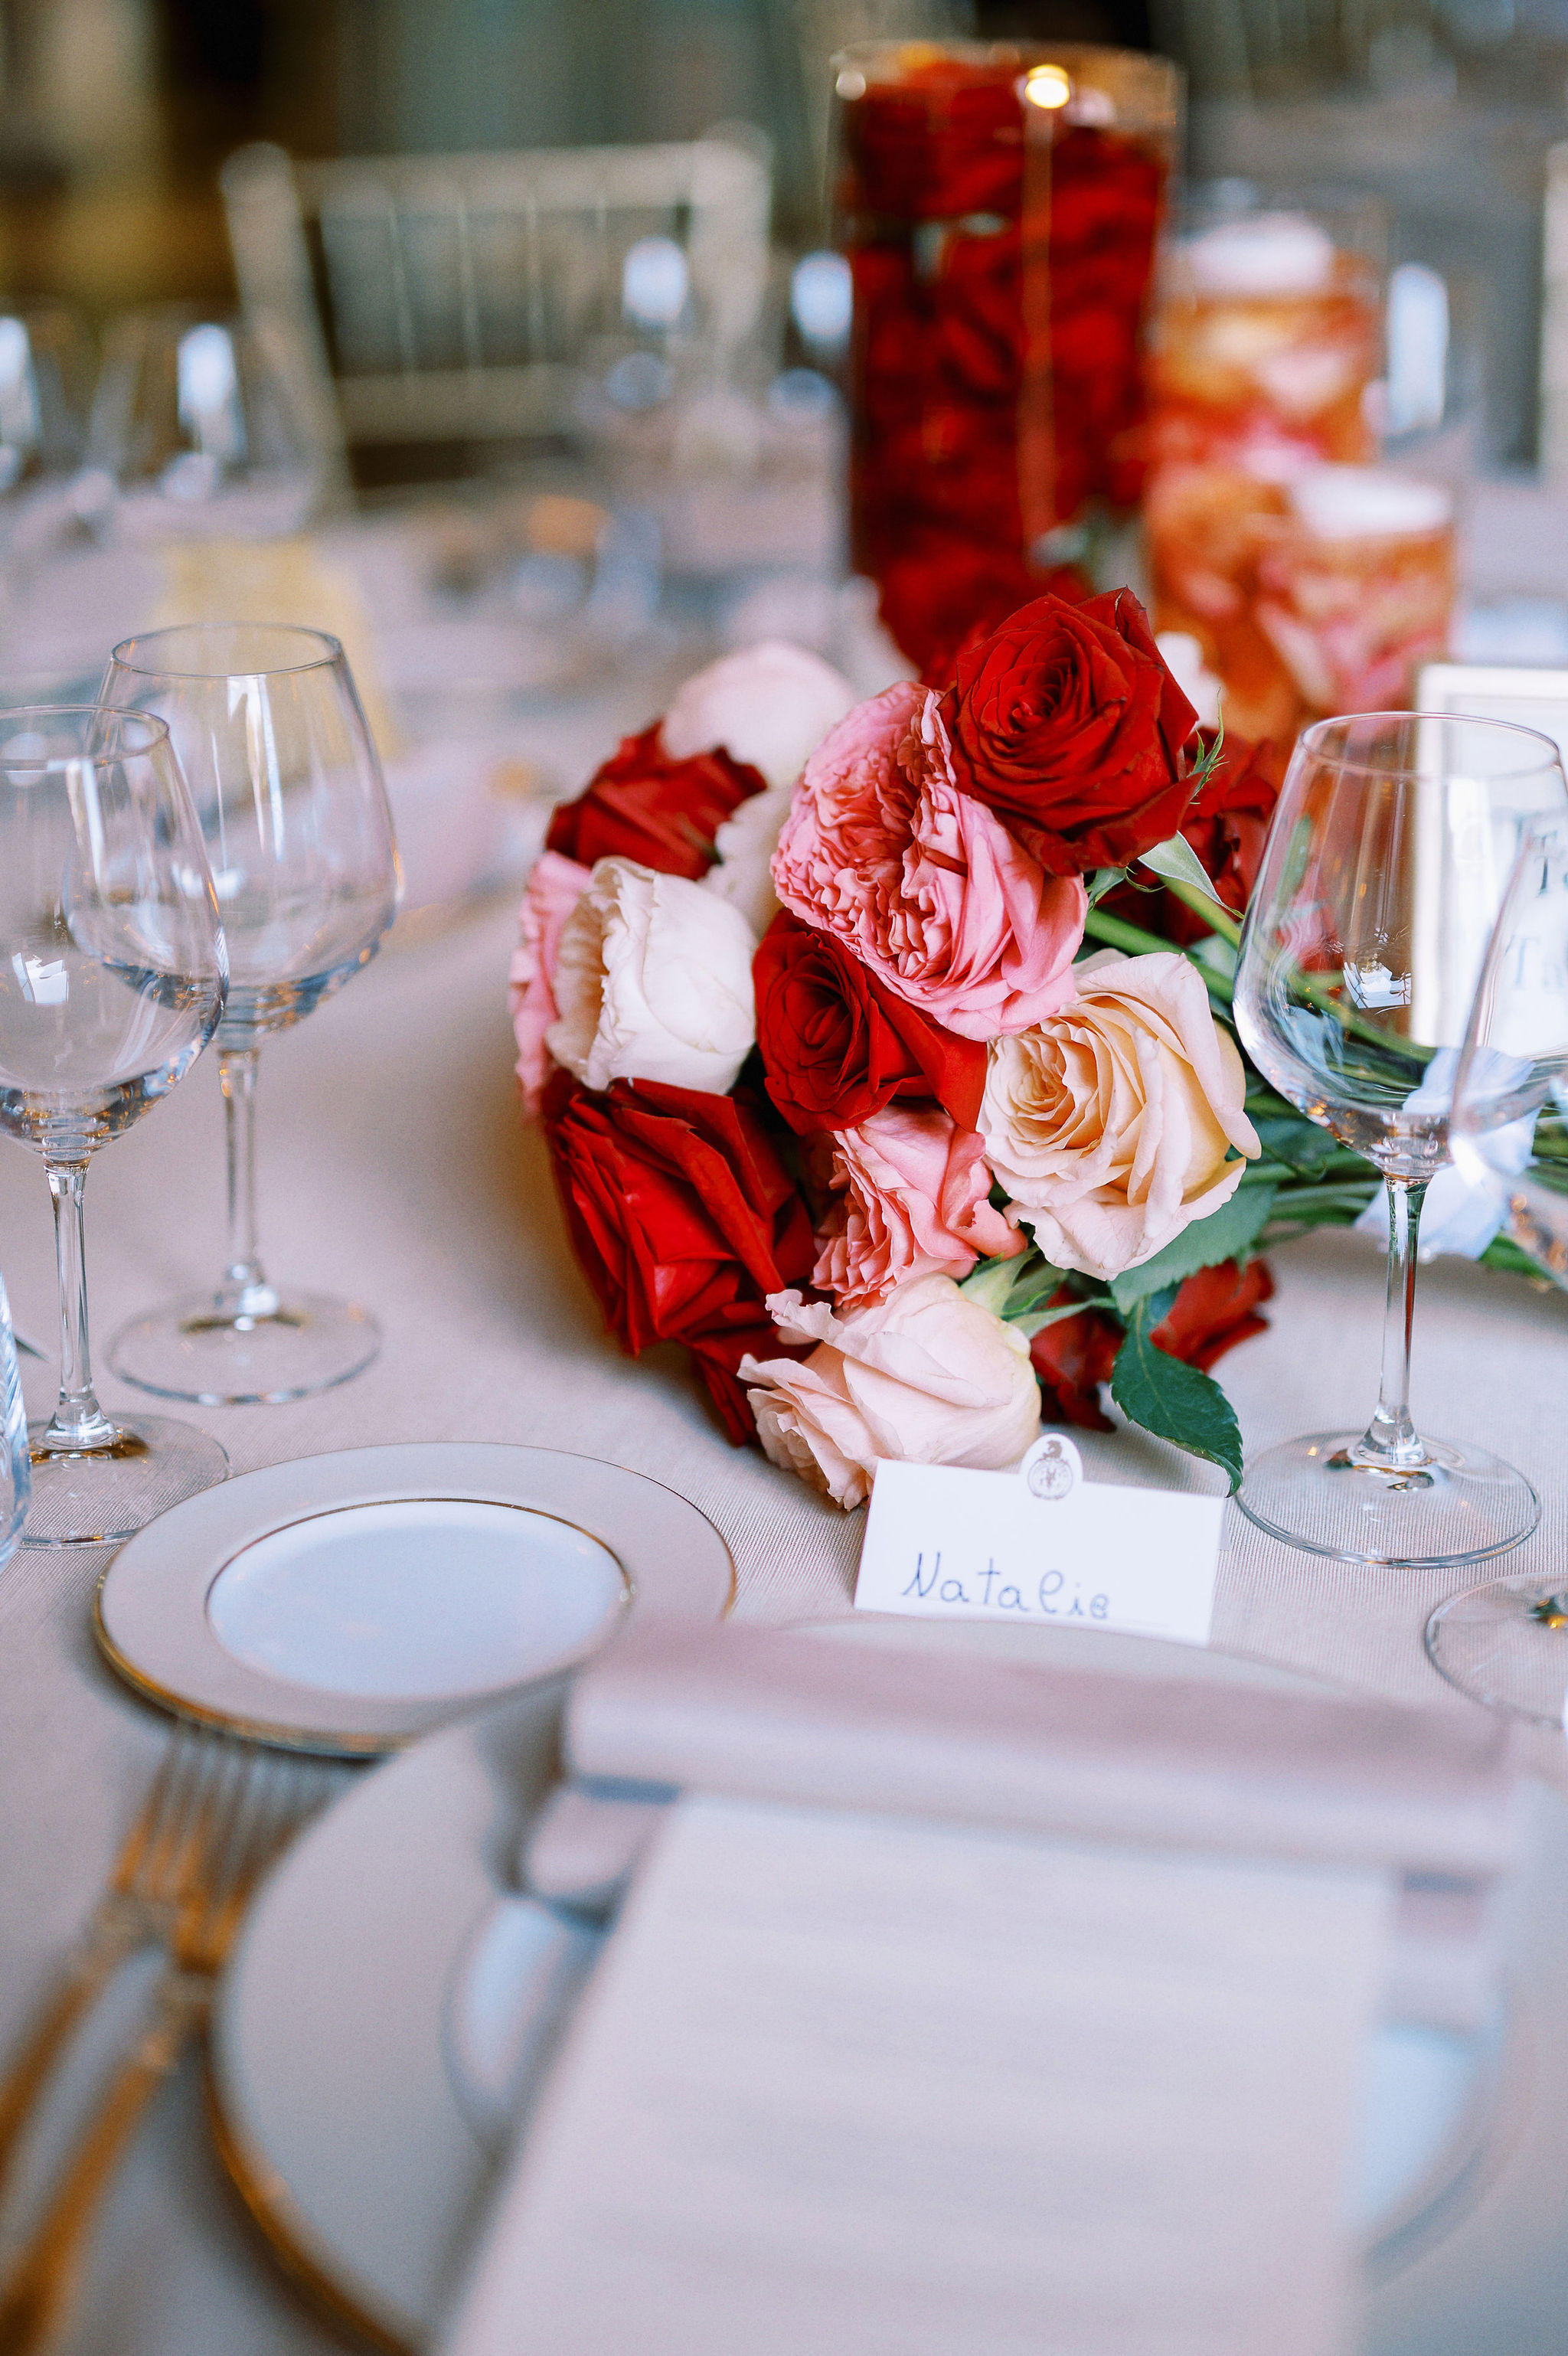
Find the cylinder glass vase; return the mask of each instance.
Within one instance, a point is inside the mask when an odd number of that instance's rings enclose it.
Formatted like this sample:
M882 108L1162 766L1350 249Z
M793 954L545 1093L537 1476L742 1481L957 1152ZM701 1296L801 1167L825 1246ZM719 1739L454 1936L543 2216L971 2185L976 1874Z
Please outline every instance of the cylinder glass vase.
M1047 567L1078 553L1084 519L1097 505L1123 511L1135 504L1141 486L1145 334L1156 251L1180 127L1181 76L1166 60L1089 45L1029 46L955 40L866 43L836 59L835 231L853 273L851 532L857 565L882 583L900 565L971 563L978 552L1000 567Z

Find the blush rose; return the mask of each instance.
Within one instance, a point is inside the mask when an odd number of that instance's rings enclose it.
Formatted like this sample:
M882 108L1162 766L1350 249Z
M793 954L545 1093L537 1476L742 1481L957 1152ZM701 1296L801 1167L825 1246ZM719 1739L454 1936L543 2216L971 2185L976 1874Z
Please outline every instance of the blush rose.
M516 1067L528 1117L538 1117L540 1097L551 1067L544 1039L559 1011L552 985L561 933L570 914L591 880L591 871L554 851L544 851L529 874L519 912L519 941L511 959L509 1001L518 1055Z
M865 1500L880 1462L901 1461L997 1470L1015 1464L1039 1431L1040 1395L1022 1335L963 1294L949 1277L932 1273L898 1285L882 1301L839 1317L827 1303L807 1304L795 1290L770 1296L767 1305L782 1334L795 1343L817 1344L805 1361L742 1359L738 1375L750 1389L760 1440L769 1459L803 1477L848 1509Z
M1212 1016L1202 980L1187 958L1174 950L1129 958L1106 950L1076 968L1077 995L1067 1010L1028 1033L994 1044L980 1124L991 1166L1051 1264L1107 1280L1150 1258L1187 1226L1216 1210L1240 1184L1246 1157L1260 1153L1259 1140L1244 1110L1245 1076L1239 1051Z

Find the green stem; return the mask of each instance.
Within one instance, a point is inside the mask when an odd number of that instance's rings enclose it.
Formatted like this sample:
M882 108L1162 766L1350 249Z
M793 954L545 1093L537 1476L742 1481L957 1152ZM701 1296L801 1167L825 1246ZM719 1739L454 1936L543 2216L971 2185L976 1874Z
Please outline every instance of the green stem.
M1132 955L1171 954L1172 943L1098 908L1090 909L1084 926L1085 936ZM1215 972L1189 951L1181 951L1203 979L1211 995L1228 1007L1233 993L1231 980Z
M1238 948L1242 937L1242 925L1194 886L1167 877L1162 879L1165 889L1204 922L1211 932Z

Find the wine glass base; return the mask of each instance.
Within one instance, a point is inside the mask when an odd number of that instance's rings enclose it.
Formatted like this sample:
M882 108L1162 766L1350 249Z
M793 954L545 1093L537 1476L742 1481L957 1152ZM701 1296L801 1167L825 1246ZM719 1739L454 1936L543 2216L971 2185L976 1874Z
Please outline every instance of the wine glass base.
M176 1504L227 1479L229 1461L221 1444L192 1425L158 1416L115 1417L115 1440L104 1448L57 1454L43 1446L47 1419L30 1425L32 1487L20 1542L25 1548L55 1548L119 1544Z
M1464 1591L1436 1608L1426 1623L1425 1643L1429 1657L1443 1677L1476 1701L1559 1729L1568 1707L1568 1581L1537 1577L1499 1581Z
M1418 1568L1480 1562L1508 1551L1530 1536L1540 1521L1541 1503L1526 1477L1503 1461L1478 1448L1427 1439L1428 1464L1418 1470L1395 1473L1351 1461L1362 1435L1354 1431L1313 1434L1275 1446L1248 1462L1236 1503L1257 1526L1290 1546L1328 1557L1370 1565Z
M119 1378L158 1396L206 1405L273 1404L316 1393L347 1381L371 1363L380 1349L380 1327L368 1311L330 1296L302 1292L283 1297L271 1316L245 1317L219 1312L211 1294L192 1295L133 1321L117 1333L110 1349L109 1363Z

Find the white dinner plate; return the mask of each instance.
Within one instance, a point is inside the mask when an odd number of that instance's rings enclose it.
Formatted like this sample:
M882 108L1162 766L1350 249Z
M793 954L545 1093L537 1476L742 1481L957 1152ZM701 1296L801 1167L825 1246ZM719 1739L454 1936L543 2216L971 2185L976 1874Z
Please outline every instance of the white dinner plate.
M716 1529L690 1503L643 1475L589 1458L518 1445L428 1443L341 1451L266 1467L196 1494L151 1523L123 1545L101 1580L95 1611L98 1639L114 1667L142 1693L176 1713L279 1745L341 1756L390 1749L509 1690L559 1676L597 1650L628 1611L719 1618L733 1595L732 1558Z
M225 2157L245 2199L284 2265L330 2308L390 2349L422 2346L450 2302L510 2130L522 2116L595 1947L592 1938L514 1890L524 1826L555 1774L559 1689L524 1696L441 1732L370 1774L304 1835L255 1901L220 1994L212 2048L214 2108ZM1484 2179L1495 2114L1491 2041L1397 2027L1378 2031L1368 2057L1367 2108L1347 2203L1371 2256L1382 2271L1403 2262L1453 2223ZM1285 1671L1190 1647L1093 1632L891 1622L867 1617L825 1624L822 1633L850 1642L960 1643L1073 1666L1296 1691L1324 1690Z

